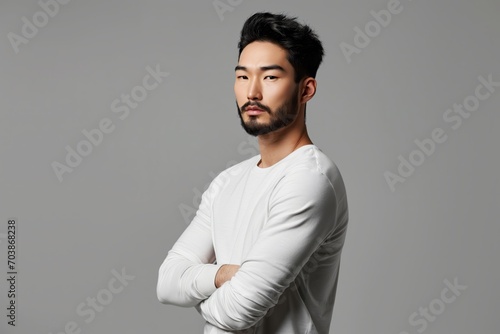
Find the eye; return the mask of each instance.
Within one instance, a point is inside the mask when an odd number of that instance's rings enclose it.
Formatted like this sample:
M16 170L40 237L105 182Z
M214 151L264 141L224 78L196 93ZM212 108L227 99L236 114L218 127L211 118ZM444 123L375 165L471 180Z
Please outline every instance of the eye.
M268 78L270 80L274 80L278 78L277 76L269 75L264 78Z
M239 75L238 77L237 75L237 79L247 79L247 76L243 75Z

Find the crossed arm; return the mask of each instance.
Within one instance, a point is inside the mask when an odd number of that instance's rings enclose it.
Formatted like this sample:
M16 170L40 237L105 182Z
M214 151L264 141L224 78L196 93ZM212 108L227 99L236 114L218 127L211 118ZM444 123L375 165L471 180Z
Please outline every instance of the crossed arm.
M252 249L241 265L227 264L215 264L215 255L212 244L211 195L210 187L204 194L197 215L175 244L160 268L157 291L160 302L188 307L195 306L205 320L217 327L227 330L242 330L254 325L277 303L280 296L296 277L304 265L323 241L335 229L336 201L335 192L323 174L307 171L307 175L298 174L285 180L278 185L270 199L270 216Z

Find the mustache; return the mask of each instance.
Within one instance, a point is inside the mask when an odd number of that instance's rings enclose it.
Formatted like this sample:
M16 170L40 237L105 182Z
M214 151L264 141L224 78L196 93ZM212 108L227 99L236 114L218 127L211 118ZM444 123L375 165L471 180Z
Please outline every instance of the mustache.
M271 113L271 109L268 107L264 105L259 102L255 101L249 101L240 107L241 111L245 111L249 106L255 106L269 113Z

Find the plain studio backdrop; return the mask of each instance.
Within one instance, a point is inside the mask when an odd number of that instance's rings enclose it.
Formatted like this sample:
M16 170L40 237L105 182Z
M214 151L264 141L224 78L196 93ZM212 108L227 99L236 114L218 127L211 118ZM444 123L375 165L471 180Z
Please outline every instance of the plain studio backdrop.
M499 194L500 2L494 0L260 1L239 0L195 1L107 1L3 0L0 5L0 292L1 333L201 333L204 320L195 310L159 304L155 292L159 266L196 211L202 192L215 175L230 165L258 154L254 139L245 134L237 117L233 87L239 34L244 21L256 11L285 12L314 27L327 53L319 70L317 94L307 107L307 124L312 140L339 166L346 184L350 208L350 219L330 333L412 334L417 333L498 334L500 301ZM8 282L8 220L16 220L15 279ZM9 318L11 301L15 306L14 316Z

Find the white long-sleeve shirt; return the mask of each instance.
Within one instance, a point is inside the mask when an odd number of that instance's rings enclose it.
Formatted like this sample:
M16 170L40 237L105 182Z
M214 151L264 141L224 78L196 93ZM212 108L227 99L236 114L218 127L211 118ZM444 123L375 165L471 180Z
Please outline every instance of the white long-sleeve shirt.
M337 167L314 143L300 147L272 166L265 168L256 166L261 157L257 155L227 169L218 175L203 194L200 206L193 220L176 242L159 269L157 292L159 300L164 303L187 307L194 306L206 321L204 333L248 333L283 334L328 333L331 320L338 278L341 253L344 242L348 219L348 208L344 183ZM237 264L241 266L233 278L217 289L214 283L217 270L224 264Z

